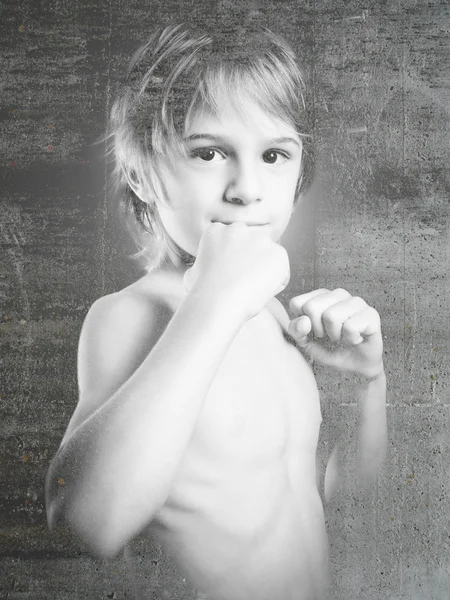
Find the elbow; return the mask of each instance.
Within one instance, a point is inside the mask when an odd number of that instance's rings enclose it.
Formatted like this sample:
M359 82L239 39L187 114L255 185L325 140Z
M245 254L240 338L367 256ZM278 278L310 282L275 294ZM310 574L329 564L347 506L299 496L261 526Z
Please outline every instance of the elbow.
M61 519L64 513L66 502L66 494L63 488L63 480L61 479L56 480L53 471L53 461L45 477L45 506L48 526L51 532L54 530L57 524Z
M74 501L71 505L67 507L65 514L65 520L68 525L74 532L86 545L90 553L97 558L102 559L109 559L113 558L119 554L125 544L131 539L132 535L129 530L120 526L120 522L115 519L108 517L107 511L101 511L94 510L92 506L88 508L84 502Z
M70 489L59 489L54 493L49 476L47 475L45 496L47 520L50 531L54 530L59 523L65 523L86 546L91 554L100 559L108 559L116 556L128 540L118 528L114 526L114 521L106 518L105 511L94 511L91 506L87 508L86 503L79 495L70 494ZM59 486L63 488L63 484Z
M111 559L115 557L119 554L126 542L126 540L122 540L109 533L103 532L90 532L83 535L84 532L79 531L80 536L86 544L90 552L95 558L102 559Z
M46 499L46 508L47 522L49 530L53 532L57 524L60 519L60 511L57 502Z
M91 511L87 512L75 503L67 507L63 517L65 522L73 532L85 545L90 554L99 559L109 559L113 558L119 554L125 544L129 539L123 536L121 532L110 522L99 516L94 515Z
M46 509L49 528L53 530L60 521L66 524L86 546L90 553L101 559L107 559L115 557L122 550L123 546L141 532L151 521L162 502L147 502L133 500L121 493L122 488L112 490L110 485L104 485L98 486L92 483L92 477L75 477L73 473L66 477L67 470L49 469L46 480ZM63 477L58 479L55 473L63 472Z

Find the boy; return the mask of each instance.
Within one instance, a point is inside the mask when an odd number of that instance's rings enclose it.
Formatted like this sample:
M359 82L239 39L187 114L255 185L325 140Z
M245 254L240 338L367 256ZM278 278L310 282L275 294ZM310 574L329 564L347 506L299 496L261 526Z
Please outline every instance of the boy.
M321 418L318 393L313 373L291 338L314 360L361 375L361 474L369 477L377 472L386 442L385 391L380 324L377 312L344 290L316 290L291 299L292 320L275 296L285 288L290 278L287 253L278 243L308 178L308 142L301 76L290 48L267 30L220 36L196 35L180 25L157 33L134 55L127 88L113 108L111 126L117 180L123 182L136 217L157 241L158 261L143 278L120 292L98 299L87 315L79 342L79 402L47 477L47 507L50 526L63 516L98 555L107 557L116 554L124 544L145 529L159 536L181 569L199 589L215 600L309 600L325 598L327 587L327 542L322 504L316 485L315 455ZM326 477L326 496L331 494L337 471L334 453Z

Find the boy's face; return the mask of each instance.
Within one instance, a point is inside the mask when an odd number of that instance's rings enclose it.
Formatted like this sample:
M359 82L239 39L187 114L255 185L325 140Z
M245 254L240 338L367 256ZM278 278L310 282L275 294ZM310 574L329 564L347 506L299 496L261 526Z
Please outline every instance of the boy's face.
M245 117L231 107L223 110L217 117L206 108L193 118L186 128L184 137L187 150L187 157L175 156L171 163L162 166L162 179L171 207L159 206L161 220L168 234L180 247L191 255L196 256L200 240L205 230L213 220L228 224L238 220L257 227L277 242L288 224L293 209L294 197L301 166L302 148L300 137L289 125L265 113L257 105L251 103Z

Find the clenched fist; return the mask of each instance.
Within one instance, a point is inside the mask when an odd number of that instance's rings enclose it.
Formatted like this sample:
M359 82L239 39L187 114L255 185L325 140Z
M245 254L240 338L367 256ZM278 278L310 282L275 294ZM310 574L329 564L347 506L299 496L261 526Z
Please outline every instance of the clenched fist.
M217 222L210 225L206 230L200 242L196 261L192 268L187 270L184 277L184 284L187 291L204 294L213 302L221 302L232 306L243 320L247 320L259 314L268 302L285 288L289 281L290 275L288 255L284 248L271 240L269 236L239 221L228 225Z
M325 289L320 289L292 298L290 302L290 309L296 317L290 322L288 331L298 344L313 360L340 370L359 374L369 378L377 377L383 370L383 347L379 313L361 298L353 296L344 289L336 289L332 291Z

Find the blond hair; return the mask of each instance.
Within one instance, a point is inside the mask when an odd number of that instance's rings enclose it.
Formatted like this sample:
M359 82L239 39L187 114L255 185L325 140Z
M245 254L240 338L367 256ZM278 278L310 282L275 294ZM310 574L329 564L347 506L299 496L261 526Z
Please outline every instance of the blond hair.
M301 137L303 144L303 161L296 191L296 200L311 182L313 163L312 140L310 135L309 116L305 100L305 85L293 51L284 40L265 28L229 30L208 34L194 30L184 25L175 25L156 31L135 53L130 63L125 84L112 106L107 135L108 153L114 158L113 185L122 201L127 213L132 212L135 218L134 238L140 250L133 257L143 259L147 266L160 264L167 256L169 247L174 248L174 243L166 233L158 214L158 202L171 203L164 190L159 174L158 165L160 160L170 161L174 155L187 155L182 139L184 128L196 111L205 105L217 115L227 102L244 113L249 102L255 102L267 113L292 125ZM145 201L134 192L138 184Z

